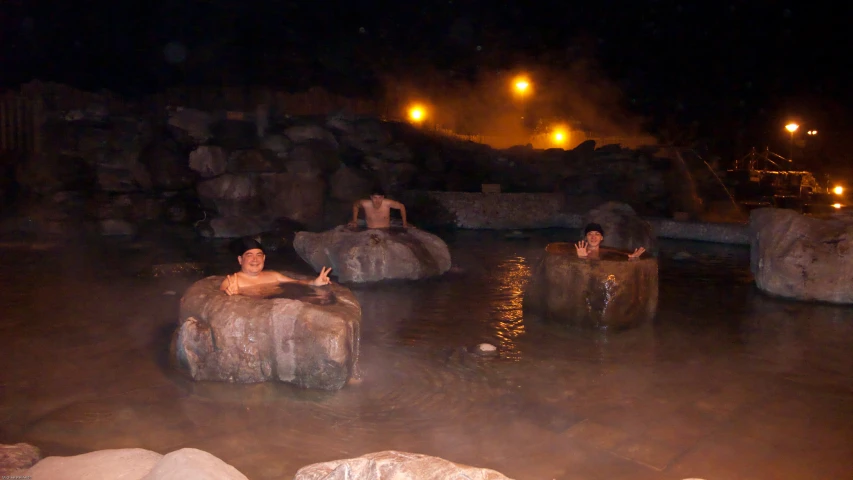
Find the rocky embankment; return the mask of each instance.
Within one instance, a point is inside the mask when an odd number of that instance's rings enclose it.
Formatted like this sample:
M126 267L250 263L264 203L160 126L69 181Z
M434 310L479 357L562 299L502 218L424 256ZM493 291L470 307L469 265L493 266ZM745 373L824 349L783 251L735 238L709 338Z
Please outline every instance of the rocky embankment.
M5 226L66 235L81 231L81 224L106 235L130 235L149 222L165 222L195 228L204 236L231 237L279 229L321 229L342 223L350 216L352 200L366 196L374 185L383 187L389 195L410 200L410 218L417 225L455 224L447 210L419 192L480 192L483 184L498 184L505 193L552 193L561 199L558 213L582 213L607 200L628 203L641 215L668 216L674 211L685 210L691 199L683 197L683 174L674 161L653 149L633 150L587 142L570 151L555 149L541 151L526 147L496 150L488 146L445 136L407 124L338 113L318 117L268 116L174 108L161 111L111 100L98 103L96 94L89 108L73 110L51 109L51 102L46 98L47 113L41 129L39 154L18 160L15 166L16 214Z

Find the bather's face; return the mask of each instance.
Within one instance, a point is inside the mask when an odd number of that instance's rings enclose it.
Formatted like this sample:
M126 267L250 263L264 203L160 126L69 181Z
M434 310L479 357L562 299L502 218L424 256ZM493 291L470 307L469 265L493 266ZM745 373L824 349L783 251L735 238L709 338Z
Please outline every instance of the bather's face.
M384 198L384 196L382 195L371 195L371 200L373 204L374 208L379 208L381 205Z
M246 274L251 276L258 275L264 268L265 255L261 249L250 249L243 253L243 255L238 257L238 261L241 266L241 271Z
M589 245L593 247L598 247L603 240L603 236L599 232L595 231L591 231L586 234L586 240Z

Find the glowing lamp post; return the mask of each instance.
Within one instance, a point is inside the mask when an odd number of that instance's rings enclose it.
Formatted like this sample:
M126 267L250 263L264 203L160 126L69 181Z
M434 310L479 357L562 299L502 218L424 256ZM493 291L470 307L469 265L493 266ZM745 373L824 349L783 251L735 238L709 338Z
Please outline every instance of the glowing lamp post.
M526 113L526 105L525 98L529 93L531 89L531 85L528 79L524 77L516 77L513 82L513 88L515 92L519 97L521 102L522 116L522 120L524 120Z
M554 130L551 136L553 143L557 145L564 145L567 141L569 136L566 130L562 128Z
M835 186L833 190L833 192L837 195L842 195L844 191L843 187L841 186Z
M790 151L789 162L793 161L794 136L794 133L799 129L799 125L795 123L790 123L784 127L790 132Z
M420 106L412 106L409 110L409 117L412 122L419 124L424 120L426 116L426 112L424 108Z

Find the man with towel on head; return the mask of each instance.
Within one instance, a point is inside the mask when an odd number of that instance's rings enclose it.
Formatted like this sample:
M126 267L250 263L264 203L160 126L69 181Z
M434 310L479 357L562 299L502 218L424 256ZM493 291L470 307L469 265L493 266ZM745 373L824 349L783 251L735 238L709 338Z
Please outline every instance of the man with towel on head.
M228 275L219 288L229 295L239 294L243 288L284 283L298 283L311 286L322 286L330 283L328 276L331 268L322 267L321 272L315 280L299 280L288 277L276 271L264 271L265 255L262 245L256 240L252 238L243 238L238 245L242 252L237 258L242 270L232 275Z

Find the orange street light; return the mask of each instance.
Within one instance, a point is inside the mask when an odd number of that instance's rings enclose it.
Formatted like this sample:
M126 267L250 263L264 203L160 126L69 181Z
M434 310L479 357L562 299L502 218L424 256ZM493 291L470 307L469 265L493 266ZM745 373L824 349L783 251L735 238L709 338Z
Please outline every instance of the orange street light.
M790 149L789 162L793 162L794 135L794 132L798 131L799 125L795 123L789 123L784 128L790 132Z
M426 111L422 106L416 105L409 108L409 117L413 122L418 123L422 122L426 116Z
M552 136L552 140L554 144L561 145L566 143L569 137L568 133L565 129L561 128L556 128L558 129L553 130Z
M844 191L844 188L841 186L835 186L833 190L833 192L837 195L842 195Z

